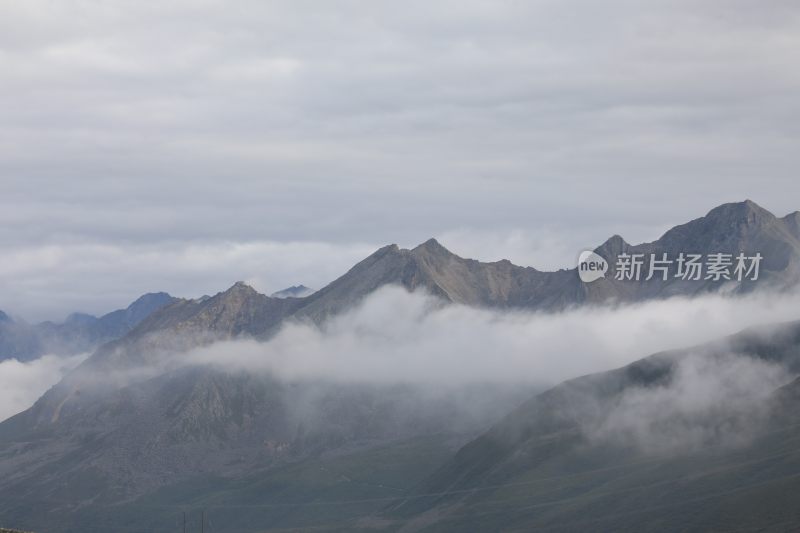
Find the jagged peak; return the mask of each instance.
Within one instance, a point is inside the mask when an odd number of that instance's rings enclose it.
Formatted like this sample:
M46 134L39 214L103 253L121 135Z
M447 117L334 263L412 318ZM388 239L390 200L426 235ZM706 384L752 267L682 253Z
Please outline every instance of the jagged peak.
M435 238L431 238L419 245L410 251L415 252L420 252L422 251L430 253L445 254L450 254L451 252L437 241Z
M216 295L224 297L237 295L254 296L259 296L262 294L257 291L250 285L243 281L236 281L230 288L223 292Z
M609 253L613 255L618 253L630 246L619 234L615 234L607 239L604 243L597 247L594 251L602 254L604 252Z
M794 223L795 224L800 223L800 211L795 211L784 216L782 220L786 222Z
M316 291L302 284L298 285L294 285L275 292L270 295L271 298L283 298L292 297L299 298L311 295Z
M389 253L398 252L400 249L397 244L389 244L378 249L370 255L367 259L372 258L380 257Z
M710 211L705 217L709 219L732 219L745 220L749 222L756 222L760 220L777 218L772 213L751 200L747 199L739 202L726 203L716 207Z
M132 302L128 307L129 309L146 303L166 301L170 300L174 298L167 292L160 291L158 292L154 292L146 293L142 295Z
M789 214L782 218L782 220L796 237L800 239L800 211L796 211Z
M655 242L662 245L674 245L688 238L726 238L733 235L732 228L738 228L738 231L756 231L777 221L777 217L751 200L721 204L710 211L704 216L674 227L670 229Z
M630 245L624 239L623 237L618 234L615 234L605 241L605 243L601 246L613 246Z
M0 311L0 323L4 323L4 322L8 323L12 322L12 320L6 313L1 310Z
M97 317L93 315L87 313L77 312L73 312L66 317L65 322L75 324L80 323L84 323L84 324L96 321Z

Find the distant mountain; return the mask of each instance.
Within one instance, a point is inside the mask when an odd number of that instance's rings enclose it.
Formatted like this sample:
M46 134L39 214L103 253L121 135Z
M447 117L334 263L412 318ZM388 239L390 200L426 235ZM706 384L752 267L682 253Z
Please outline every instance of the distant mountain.
M45 322L33 325L11 320L4 312L0 320L0 360L11 358L22 360L30 360L46 353L71 354L89 351L104 343L124 336L154 311L177 300L166 292L144 294L126 308L118 310L99 317L81 313L73 313L62 323Z
M272 293L269 297L276 298L302 298L312 294L316 291L310 288L303 285L298 285L296 286L292 286L282 290Z
M698 387L698 397L681 400L680 365L692 357L702 361L691 364L692 372L708 363L711 372L726 366L752 372L753 367L742 360L782 367L790 377L800 372L800 322L753 330L707 345L657 354L619 369L570 380L529 400L476 440L465 446L405 499L390 506L385 515L411 531L516 530L579 531L587 529L618 531L797 530L800 526L800 516L796 513L800 483L800 425L800 379L771 392L767 390L745 410L725 412L725 406L716 405L702 416L691 411L714 394L711 383ZM648 443L656 450L642 454L635 440L647 431L655 432ZM753 386L759 383L755 377L739 376ZM677 400L664 393L675 385ZM669 401L677 401L679 408L673 413ZM596 436L603 427L608 428L603 438Z

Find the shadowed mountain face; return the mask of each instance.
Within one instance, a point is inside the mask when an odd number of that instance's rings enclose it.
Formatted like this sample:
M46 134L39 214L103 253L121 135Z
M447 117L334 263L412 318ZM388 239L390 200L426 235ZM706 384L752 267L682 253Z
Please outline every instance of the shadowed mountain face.
M14 321L4 313L0 312L0 360L14 358L22 361L29 360L48 353L63 355L87 352L104 343L124 336L154 311L177 300L166 292L144 294L126 308L114 311L98 318L90 315L79 313L72 314L62 323L45 322L33 325Z
M262 527L294 527L312 515L300 505L316 497L363 500L368 504L337 509L330 518L337 522L365 511L411 487L448 455L520 401L527 392L521 387L486 386L446 390L408 385L379 385L276 381L268 375L226 371L205 367L186 367L141 374L142 366L120 374L90 365L65 378L30 409L0 424L0 518L33 530L96 533L112 531L122 522L147 532L171 531L181 509L219 505L215 523L240 524L244 531L260 531Z
M0 516L33 529L48 531L108 531L102 518L110 513L131 513L145 531L169 531L177 508L193 504L196 496L238 500L249 484L261 484L287 470L311 468L306 474L315 494L329 485L340 461L350 464L374 464L378 472L393 455L391 470L379 486L334 475L333 482L342 486L332 493L365 499L376 493L391 499L401 487L410 487L434 464L520 401L527 392L523 387L483 386L447 390L411 385L386 386L313 382L282 383L265 374L230 373L218 368L169 365L171 354L220 340L267 337L283 320L301 308L304 299L268 297L239 282L226 291L209 298L178 301L147 317L125 337L103 346L26 411L0 424ZM171 506L147 510L146 517L155 523L142 525L141 512L150 498L162 503L161 491L168 491ZM300 490L295 479L284 481L290 492ZM57 514L41 514L41 508L58 509ZM261 518L277 524L275 513ZM107 519L118 525L119 514ZM419 463L418 452L427 455ZM291 520L302 518L299 510ZM280 520L290 520L282 511ZM28 495L37 494L35 504Z
M745 332L723 341L690 349L656 354L620 369L571 380L527 401L482 436L464 447L416 489L417 495L394 504L385 512L391 523L404 525L404 531L529 530L581 531L587 528L606 531L723 530L734 528L786 531L800 527L796 498L800 487L800 417L800 387L796 378L800 367L800 322Z

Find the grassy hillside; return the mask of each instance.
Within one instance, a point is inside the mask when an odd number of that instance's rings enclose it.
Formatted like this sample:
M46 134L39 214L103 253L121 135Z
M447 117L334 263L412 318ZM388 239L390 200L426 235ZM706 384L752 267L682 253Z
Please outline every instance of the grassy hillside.
M451 437L427 437L370 448L357 449L256 471L244 478L230 478L201 474L183 482L163 487L135 501L112 506L97 505L87 502L81 509L31 519L29 509L18 507L19 516L26 520L25 525L49 532L74 533L106 533L119 530L123 523L125 532L155 533L179 531L182 524L183 512L187 512L187 529L198 532L201 512L205 511L206 531L246 532L309 528L329 530L348 529L350 521L373 513L397 498L405 495L428 474L442 464L458 447ZM14 512L4 517L13 522Z

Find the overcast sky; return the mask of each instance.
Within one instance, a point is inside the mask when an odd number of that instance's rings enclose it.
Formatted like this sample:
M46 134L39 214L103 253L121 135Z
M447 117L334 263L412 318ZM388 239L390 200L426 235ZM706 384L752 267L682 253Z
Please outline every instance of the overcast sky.
M702 215L719 203L750 198L779 215L800 209L800 145L800 5L794 0L739 0L369 1L80 1L0 0L0 309L29 320L60 318L72 309L98 313L125 305L143 291L166 290L183 297L218 292L241 278L267 293L298 282L319 288L378 246L393 242L410 247L434 235L456 253L491 260L503 258L540 268L572 267L578 252L618 232L631 242L656 239L666 228Z

